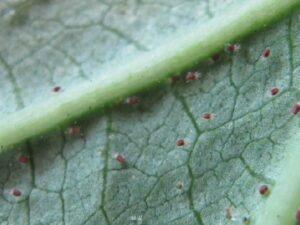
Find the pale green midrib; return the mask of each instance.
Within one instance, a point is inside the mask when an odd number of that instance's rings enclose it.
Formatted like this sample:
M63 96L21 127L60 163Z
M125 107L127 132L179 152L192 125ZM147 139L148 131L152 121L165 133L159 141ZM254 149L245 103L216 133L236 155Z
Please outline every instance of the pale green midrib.
M189 31L183 34L174 36L173 40L166 40L166 44L150 52L143 54L133 59L116 64L112 64L110 68L104 70L102 75L92 83L88 82L79 85L63 93L59 93L54 97L36 105L32 105L5 118L0 121L0 152L3 152L7 147L43 133L73 119L75 119L89 111L120 99L133 93L151 86L164 80L166 77L181 71L208 57L217 51L223 48L226 43L240 38L279 19L294 9L300 7L300 0L250 0L238 6L230 9L205 24L198 24L190 28Z

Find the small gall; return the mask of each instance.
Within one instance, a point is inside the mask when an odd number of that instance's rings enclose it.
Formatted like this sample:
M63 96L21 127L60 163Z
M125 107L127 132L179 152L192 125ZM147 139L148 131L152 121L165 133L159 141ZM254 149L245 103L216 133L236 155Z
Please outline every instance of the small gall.
M124 165L126 162L125 158L122 154L118 153L117 155L116 153L115 159L122 165Z
M182 191L183 189L183 182L181 181L179 181L176 185L177 190Z
M181 146L185 145L185 141L182 139L180 139L176 141L176 146Z
M250 218L248 217L243 217L243 223L247 225L250 224Z
M126 98L126 103L130 105L135 105L140 103L141 101L140 97L136 96L131 96Z
M274 88L271 89L271 95L274 96L278 94L279 92L279 88L274 87Z
M213 119L213 115L210 113L207 112L203 114L202 117L204 120L212 120Z
M60 86L57 86L53 87L52 91L53 89L53 92L58 92L62 89L61 88Z
M21 191L17 189L13 189L11 192L12 195L16 197L20 197L22 195Z
M215 62L216 62L220 60L221 56L220 54L215 54L210 58Z
M226 45L225 46L225 51L229 53L234 53L240 50L240 48L241 48L239 44L228 44Z
M300 104L298 103L294 104L294 105L292 109L292 113L295 115L299 113L300 111Z
M259 193L263 196L267 196L269 193L269 187L266 185L261 185L259 189Z
M266 48L263 52L262 56L265 58L268 58L269 57L271 53L269 48Z
M73 127L69 127L68 130L68 134L73 135L80 135L81 134L81 130L80 126L71 126Z
M185 78L185 79L188 83L190 81L194 81L198 79L199 77L199 73L195 72L188 72Z
M295 218L298 223L300 222L300 210L298 209L296 213Z
M23 164L27 164L29 161L29 157L25 155L21 155L18 157L18 161Z

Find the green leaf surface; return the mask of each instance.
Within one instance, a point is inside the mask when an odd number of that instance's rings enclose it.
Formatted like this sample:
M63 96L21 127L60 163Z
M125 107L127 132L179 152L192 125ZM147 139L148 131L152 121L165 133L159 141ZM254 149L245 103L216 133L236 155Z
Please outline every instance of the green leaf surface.
M264 217L263 210L271 208L277 193L285 189L278 188L287 182L281 175L283 159L295 150L286 144L290 142L297 147L297 136L290 134L291 127L296 127L297 119L291 112L293 105L299 100L300 52L300 23L299 14L295 13L279 23L242 41L240 50L234 53L221 52L221 59L216 62L209 60L189 70L200 72L199 80L191 82L180 81L142 94L139 105L121 104L104 112L100 112L76 123L81 127L82 135L70 135L64 126L48 134L32 140L1 156L0 171L0 185L2 192L0 199L0 224L19 225L35 225L48 224L63 225L100 224L106 225L137 224L154 225L175 224L208 225L243 224L244 217L248 217L253 225L259 218L266 219L273 215ZM39 103L85 81L92 81L113 61L124 62L124 58L132 57L155 48L167 38L172 39L177 33L196 21L205 23L236 4L242 4L248 1L196 0L133 0L39 1L5 0L0 3L0 115L4 117L25 107ZM267 184L271 190L270 196L262 197L258 191L261 184ZM296 212L289 210L282 216L287 218L287 225L293 225ZM121 166L114 157L117 153L123 154L127 162L125 166ZM213 113L213 119L207 121L201 117L207 112ZM273 87L278 87L280 91L275 97L269 93ZM225 218L227 209L232 209L234 219ZM267 59L261 55L267 47L271 53ZM185 139L185 146L176 146L177 139ZM29 162L20 162L20 155L29 156ZM57 85L61 87L60 92L53 92L52 88ZM12 190L19 190L22 196L14 196ZM177 189L179 183L183 183L182 190ZM105 75L113 80L113 74Z

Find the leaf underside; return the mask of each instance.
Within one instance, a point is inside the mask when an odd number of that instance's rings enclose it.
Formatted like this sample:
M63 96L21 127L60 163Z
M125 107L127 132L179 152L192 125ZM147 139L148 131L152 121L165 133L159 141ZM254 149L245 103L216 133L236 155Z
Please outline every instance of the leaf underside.
M299 99L300 53L300 27L299 16L295 13L281 22L241 43L241 49L233 54L222 52L219 61L209 60L190 69L200 73L199 80L191 82L180 81L143 94L141 103L135 106L123 104L112 109L97 113L89 118L78 122L84 135L71 135L63 128L24 144L13 152L7 153L0 158L0 185L2 193L0 200L0 224L21 225L60 224L114 224L138 224L138 218L142 219L141 224L189 224L193 225L228 224L242 224L243 216L255 220L255 216L263 207L266 200L259 195L258 189L261 184L275 185L279 172L277 166L287 151L284 144L289 139L288 130L296 120L291 112L292 105ZM58 84L63 91L85 80L92 80L110 61L147 51L158 45L163 38L169 37L195 20L205 22L238 1L209 0L205 1L159 0L69 1L13 1L7 0L0 3L0 78L0 116L6 115L32 104L36 104L55 94L51 89ZM115 153L122 153L127 161L127 166L121 166L115 159ZM234 222L225 217L227 208L233 208ZM29 163L19 163L19 155L29 155ZM207 121L201 117L206 112L213 114L213 119ZM280 89L279 93L273 96L269 93L274 86ZM177 139L185 139L185 145L181 147L176 146ZM21 196L17 197L11 194L13 189L21 190ZM270 49L270 57L261 56L266 48ZM181 191L177 188L179 181L184 185Z

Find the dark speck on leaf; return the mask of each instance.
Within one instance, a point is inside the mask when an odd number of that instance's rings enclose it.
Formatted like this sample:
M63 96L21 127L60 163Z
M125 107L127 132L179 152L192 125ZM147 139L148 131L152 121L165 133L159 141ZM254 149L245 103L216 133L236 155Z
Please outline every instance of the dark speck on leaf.
M204 120L212 120L213 119L213 115L210 113L207 112L203 114L202 117Z
M271 95L274 96L278 94L279 92L279 88L274 87L274 88L271 89Z
M185 143L186 142L182 139L180 139L176 141L176 145L179 146L183 146Z
M268 195L269 193L269 187L266 185L261 185L259 189L259 193L264 196Z
M270 56L270 52L271 53L269 48L266 48L263 52L263 54L262 54L264 58L268 58Z
M12 195L16 197L20 197L22 195L21 191L17 189L13 189L12 191Z
M295 115L299 113L300 111L300 104L298 103L294 104L294 105L292 109L292 113Z
M115 158L117 161L118 162L122 165L124 165L126 162L125 158L122 154L118 153L115 157Z
M60 86L57 86L53 87L52 91L53 89L53 92L58 92L62 89L61 88Z
M199 77L199 73L195 72L188 72L185 78L185 79L188 83L190 81L194 81L198 79Z

